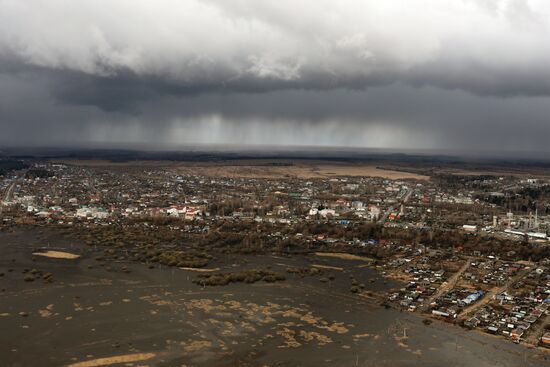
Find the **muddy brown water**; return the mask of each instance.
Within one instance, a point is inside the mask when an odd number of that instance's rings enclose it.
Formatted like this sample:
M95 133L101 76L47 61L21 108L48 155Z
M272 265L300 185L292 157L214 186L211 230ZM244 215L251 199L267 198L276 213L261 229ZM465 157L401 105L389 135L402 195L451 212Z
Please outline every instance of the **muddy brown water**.
M64 239L44 230L26 229L0 233L0 342L0 366L7 366L123 365L132 366L462 366L550 366L550 355L496 338L438 322L425 326L417 315L381 308L376 302L350 292L351 274L371 292L380 292L397 284L387 281L374 270L364 266L364 262L320 257L230 256L219 258L212 266L227 272L232 269L270 267L274 271L284 273L287 266L321 265L344 269L328 269L323 276L334 275L334 280L327 283L319 281L320 276L303 277L287 274L287 280L279 283L233 284L227 286L203 288L192 283L197 273L173 268L159 267L151 269L142 264L110 263L100 266L91 249ZM81 258L74 260L33 257L31 252L48 245L58 250L82 254ZM54 283L47 283L40 279L30 282L24 281L24 268L53 273ZM127 266L132 272L122 273L122 266Z

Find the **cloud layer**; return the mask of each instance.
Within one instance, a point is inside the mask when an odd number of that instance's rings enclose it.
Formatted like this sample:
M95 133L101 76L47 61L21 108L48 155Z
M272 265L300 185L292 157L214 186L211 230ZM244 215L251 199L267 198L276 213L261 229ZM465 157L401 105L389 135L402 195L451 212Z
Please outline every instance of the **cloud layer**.
M57 144L70 141L93 142L110 140L152 142L158 144L194 141L236 143L311 144L408 147L487 146L498 149L504 145L518 149L546 149L540 134L550 133L546 119L550 94L550 3L544 0L380 1L279 0L275 1L229 0L104 0L0 0L0 143L34 144L41 139ZM463 129L477 128L479 138L468 138ZM54 133L51 138L35 132L44 130Z

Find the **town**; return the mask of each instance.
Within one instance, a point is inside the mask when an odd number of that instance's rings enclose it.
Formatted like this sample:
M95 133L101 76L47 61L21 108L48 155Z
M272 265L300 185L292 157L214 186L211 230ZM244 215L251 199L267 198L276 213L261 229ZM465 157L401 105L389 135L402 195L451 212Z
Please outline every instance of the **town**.
M201 174L200 170L180 170L177 166L140 168L130 165L108 166L48 161L23 161L21 166L6 170L0 180L2 229L23 225L56 227L85 239L90 246L129 241L122 235L114 236L110 228L119 228L121 233L142 233L145 238L151 233L162 233L170 238L182 238L196 250L214 249L238 253L264 253L270 251L289 255L319 252L356 254L372 259L371 265L389 279L397 280L403 285L378 296L383 305L422 315L426 323L438 320L501 337L512 342L544 347L550 345L550 179L510 175L473 175L441 174L429 177L391 179L386 177L350 175L324 178L220 176ZM208 262L208 256L170 258L158 253L155 260L170 266L204 267ZM162 249L173 253L178 247L171 242ZM361 293L361 287L351 286L351 293ZM147 261L137 253L135 261Z

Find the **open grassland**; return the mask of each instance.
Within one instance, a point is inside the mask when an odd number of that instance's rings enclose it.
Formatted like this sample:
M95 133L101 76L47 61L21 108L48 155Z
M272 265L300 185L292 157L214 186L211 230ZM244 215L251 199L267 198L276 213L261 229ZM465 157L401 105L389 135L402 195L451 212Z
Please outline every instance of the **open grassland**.
M55 161L59 163L91 167L98 167L128 169L134 167L145 168L161 168L173 170L181 174L194 175L199 175L215 177L250 178L294 178L307 179L352 176L364 176L381 177L391 179L411 179L426 180L430 177L414 173L381 168L374 163L313 160L261 159L257 160L233 160L209 162L154 161L137 161L115 162L104 160L82 160L67 159Z
M381 177L391 179L415 179L424 180L429 179L429 177L412 173L389 170L379 168L375 165L362 163L332 162L322 161L296 161L292 162L278 161L274 162L266 161L264 162L255 162L232 164L191 165L181 166L177 168L178 172L189 174L199 174L216 177L234 177L257 178L279 178L284 177L306 179L338 177L351 176L362 176Z
M119 161L81 159L61 159L54 162L71 165L119 170L167 169L183 175L196 175L212 177L247 178L260 178L273 179L286 178L307 179L341 177L357 177L361 176L380 177L395 180L405 179L428 180L434 175L444 175L477 176L481 175L504 176L550 178L550 167L531 165L510 165L464 164L461 168L454 165L406 162L396 161L395 162L318 160L302 159L249 159L202 161L136 160L117 162Z

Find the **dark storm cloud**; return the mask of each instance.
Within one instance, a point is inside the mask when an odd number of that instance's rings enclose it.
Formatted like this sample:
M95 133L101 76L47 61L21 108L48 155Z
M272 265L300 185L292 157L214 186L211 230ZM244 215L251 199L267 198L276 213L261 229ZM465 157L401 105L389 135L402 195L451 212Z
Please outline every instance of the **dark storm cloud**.
M165 1L161 2L114 0L105 7L95 1L34 0L30 1L3 0L0 4L0 56L18 60L22 66L31 65L64 72L82 73L98 79L89 83L90 93L115 90L117 82L122 90L134 87L142 91L144 86L173 93L187 93L195 91L241 91L258 92L281 89L329 89L341 87L360 88L397 81L417 83L498 95L550 94L550 75L545 64L550 56L548 44L550 6L543 0L490 0L445 2L430 0L412 2L392 1L350 1L305 0L297 4L292 0L267 1L211 0Z
M104 142L142 142L159 145L201 142L248 144L296 144L495 149L548 149L546 142L550 96L550 4L541 0L468 0L448 2L437 0L401 1L303 0L254 1L236 0L175 1L113 0L104 3L90 0L0 0L0 144L94 144Z
M329 91L285 90L257 94L241 93L216 94L210 93L190 97L166 96L145 100L130 111L107 111L93 106L60 104L48 93L48 88L36 88L36 78L27 80L21 89L21 80L0 83L0 95L8 94L1 86L6 86L13 98L0 102L0 109L5 111L2 130L9 131L15 139L36 144L52 142L56 144L146 143L155 147L176 147L183 144L205 143L319 145L384 147L506 150L547 150L548 123L547 118L550 114L550 105L545 97L498 98L477 96L461 91L446 91L431 87L418 88L399 84L370 88L364 91L339 89ZM12 103L21 93L25 94L30 104ZM2 144L10 143L6 139L7 135L2 135Z
M47 76L52 95L61 103L79 105L91 105L107 111L123 111L130 112L135 111L140 104L146 101L160 100L166 97L186 97L191 98L203 96L209 94L225 95L245 93L254 94L285 90L290 91L294 90L327 91L340 88L338 83L331 83L320 78L311 83L305 84L294 82L283 82L276 80L266 80L262 84L252 79L245 79L220 85L215 83L186 84L151 76L140 76L131 71L117 71L116 75L110 76L97 76L76 72L43 70L39 73ZM369 87L392 84L393 80L372 75L368 80ZM361 79L346 82L346 89L364 90L367 80Z

